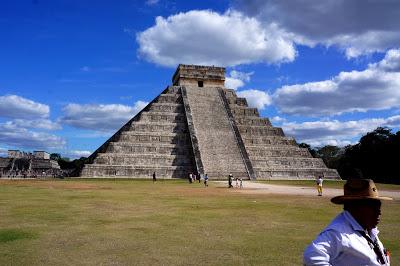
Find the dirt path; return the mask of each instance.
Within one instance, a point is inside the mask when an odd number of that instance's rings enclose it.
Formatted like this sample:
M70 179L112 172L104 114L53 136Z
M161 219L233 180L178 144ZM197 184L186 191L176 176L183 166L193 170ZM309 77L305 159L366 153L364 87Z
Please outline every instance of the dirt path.
M238 193L253 194L279 194L294 195L313 196L317 196L317 192L316 188L303 186L293 186L283 185L267 184L248 181L243 181L243 189L233 188L233 191ZM327 188L323 188L323 197L331 198L339 195L343 195L343 189ZM400 200L400 191L391 191L379 190L379 195L382 196L392 197L393 199ZM218 187L227 187L227 182L225 181L215 181ZM234 181L232 185L235 185Z

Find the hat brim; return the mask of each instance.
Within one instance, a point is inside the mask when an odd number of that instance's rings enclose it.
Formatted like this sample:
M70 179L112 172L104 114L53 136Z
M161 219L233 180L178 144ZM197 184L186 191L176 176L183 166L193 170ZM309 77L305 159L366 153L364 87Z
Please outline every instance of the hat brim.
M393 198L387 197L381 197L363 196L336 196L331 199L331 202L335 204L343 204L346 202L357 200L369 199L374 200L393 200Z

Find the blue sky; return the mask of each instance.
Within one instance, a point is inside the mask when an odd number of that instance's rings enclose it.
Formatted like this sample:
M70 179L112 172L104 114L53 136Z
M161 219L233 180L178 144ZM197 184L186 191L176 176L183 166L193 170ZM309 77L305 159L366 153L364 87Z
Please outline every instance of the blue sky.
M341 1L337 0L319 1L263 1L257 0L209 1L165 1L161 0L133 1L53 1L47 0L17 1L5 0L0 5L0 156L5 154L8 149L41 150L60 153L64 156L72 158L89 155L168 85L178 64L207 64L227 67L226 86L236 90L238 95L247 98L250 105L259 108L261 115L270 118L273 124L283 128L286 134L314 146L355 144L363 134L380 126L388 126L397 131L400 126L400 1Z

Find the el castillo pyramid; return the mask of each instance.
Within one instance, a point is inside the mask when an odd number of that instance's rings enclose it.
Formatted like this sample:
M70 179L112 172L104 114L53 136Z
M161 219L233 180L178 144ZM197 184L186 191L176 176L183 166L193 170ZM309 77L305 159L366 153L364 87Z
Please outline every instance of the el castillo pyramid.
M203 174L207 173L210 179L226 179L229 174L246 179L313 179L322 174L325 179L340 179L336 170L327 168L321 159L312 157L306 148L300 148L293 138L285 136L282 129L271 125L270 119L260 117L257 109L248 107L246 99L237 97L235 91L224 87L225 77L225 68L212 66L179 65L172 79L173 85L167 88L93 153L89 158L90 163L85 164L81 172L81 177L120 177L151 178L154 171L161 178L187 178L190 173Z

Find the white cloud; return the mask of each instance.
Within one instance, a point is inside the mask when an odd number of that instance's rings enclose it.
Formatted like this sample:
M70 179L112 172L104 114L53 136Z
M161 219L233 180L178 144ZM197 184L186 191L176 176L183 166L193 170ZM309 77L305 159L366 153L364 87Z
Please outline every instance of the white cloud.
M42 132L38 132L30 131L25 128L20 127L12 123L6 123L0 124L0 142L9 146L13 146L22 148L45 149L43 150L63 148L66 144L66 141L62 138L55 135L50 134Z
M252 107L259 108L257 109L262 110L267 106L271 104L271 98L269 94L263 91L252 89L248 90L245 90L237 92L238 97L242 97L246 98L249 106Z
M340 121L336 120L326 121L304 122L303 123L291 122L283 122L282 127L286 135L295 137L298 143L304 142L313 146L333 145L342 146L355 143L364 134L373 130L380 126L386 126L392 128L396 128L400 127L400 115L384 118L377 118L349 121Z
M44 104L38 103L28 99L15 95L7 95L3 96L0 96L0 117L15 118L27 119L34 118L45 118L49 116L50 110L49 106Z
M226 78L225 81L225 87L235 90L245 85L245 82L249 82L251 78L251 75L255 74L252 72L245 73L247 72L241 72L234 70L232 70Z
M289 62L294 60L296 56L295 48L287 35L274 24L263 26L254 18L247 17L238 12L228 10L225 14L221 14L208 10L196 10L170 16L166 18L157 17L155 25L137 34L136 39L139 45L139 55L148 61L167 66L175 66L180 63L191 64L229 66L258 62L275 63Z
M364 112L370 110L382 110L400 107L400 75L399 66L400 50L390 50L382 61L374 64L370 64L366 70L360 71L342 72L330 80L327 80L287 86L277 89L273 96L274 102L282 113L311 116L334 115L349 112Z
M248 15L257 18L260 22L267 26L273 23L277 24L284 30L292 35L292 40L299 44L305 44L311 46L318 44L328 45L326 46L335 45L345 50L347 57L354 57L378 51L382 52L387 49L396 48L400 42L400 21L399 19L400 1L361 1L353 0L339 1L335 0L319 1L314 1L294 0L290 1L268 0L235 0L235 8Z
M7 121L6 124L14 125L16 127L27 128L31 128L49 130L57 130L61 129L61 125L48 119L37 119L33 120L17 119L13 119L15 120Z
M63 108L64 116L59 120L63 123L78 128L100 131L113 131L117 129L132 118L149 103L138 101L133 106L129 106L118 104L87 104L83 105L77 104L68 104Z
M271 118L270 121L275 124L275 123L279 123L279 124L287 121L287 119L283 117L277 116L275 116Z
M85 157L89 157L92 153L93 152L82 150L71 150L69 151L65 153L64 153L66 157L74 159L77 158Z

